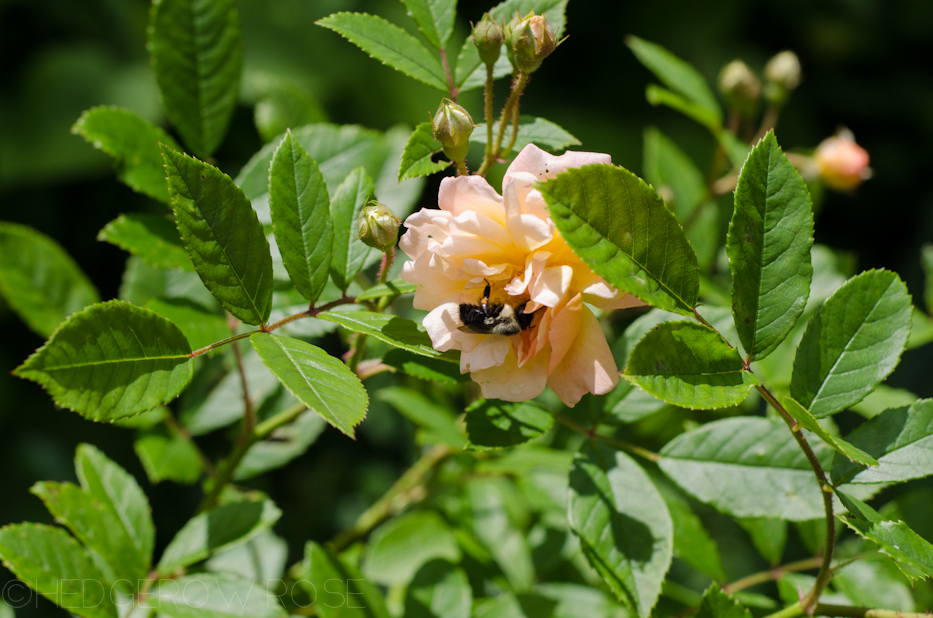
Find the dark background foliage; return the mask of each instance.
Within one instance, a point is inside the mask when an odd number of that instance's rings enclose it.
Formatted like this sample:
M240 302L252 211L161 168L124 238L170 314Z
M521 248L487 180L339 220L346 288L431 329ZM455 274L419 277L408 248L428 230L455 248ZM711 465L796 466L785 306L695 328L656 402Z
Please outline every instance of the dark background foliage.
M790 100L776 132L785 149L810 148L845 124L871 155L875 177L851 195L828 193L817 221L816 241L856 255L858 270L880 266L900 272L916 299L924 290L918 250L933 237L933 199L927 150L933 139L933 67L925 56L933 44L933 4L925 0L848 0L599 2L573 0L568 7L568 39L535 76L526 94L524 112L552 119L578 137L586 150L612 153L615 163L640 171L643 127L657 124L702 165L710 161L715 144L704 130L670 110L651 108L643 97L650 77L623 44L629 32L663 45L694 64L711 80L730 59L742 58L758 71L775 52L793 48L801 57L805 79ZM106 299L116 296L127 254L95 239L98 231L120 213L164 208L114 180L108 159L68 131L83 110L98 104L126 105L149 120L165 123L145 48L148 0L0 0L0 219L27 224L57 239L85 270ZM263 144L254 126L250 90L256 76L278 73L303 83L317 95L333 122L362 124L383 130L401 121L411 126L428 118L441 96L370 59L332 32L314 25L314 20L337 10L369 11L408 27L412 24L396 0L240 0L246 58L243 99L215 161L231 175ZM198 490L168 484L146 485L128 430L92 423L56 407L37 385L10 377L9 372L43 342L0 303L0 479L0 523L49 519L38 499L27 494L30 484L42 479L73 480L72 456L79 441L93 442L141 478L153 504L159 545L163 546L197 506ZM301 458L253 483L271 495L286 514L276 529L297 549L305 538L326 539L380 495L410 459L412 449L408 426L385 406L373 408L355 444L331 429ZM930 352L908 352L892 382L921 396L933 396L933 385L927 376ZM462 1L455 44L492 3ZM476 90L461 101L479 116L482 95ZM433 201L438 180L426 188L423 205ZM220 438L206 450L225 448Z

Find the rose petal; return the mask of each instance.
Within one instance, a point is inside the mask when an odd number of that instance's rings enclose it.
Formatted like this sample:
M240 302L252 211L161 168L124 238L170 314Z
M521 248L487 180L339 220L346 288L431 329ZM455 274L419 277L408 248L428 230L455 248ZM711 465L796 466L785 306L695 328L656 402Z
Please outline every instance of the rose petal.
M551 346L551 354L548 369L549 374L553 373L576 341L580 327L583 304L581 295L577 294L562 307L552 311L553 315L547 333L548 340Z
M467 211L474 211L487 217L504 224L505 219L501 196L482 177L471 175L453 177L446 177L441 182L438 198L439 207L443 210L450 212L455 216Z
M549 223L533 215L527 214L522 214L516 217L512 217L507 220L506 228L515 245L526 251L532 251L550 242L553 237L553 230Z
M495 335L486 335L477 346L470 351L461 353L460 368L461 373L474 372L502 365L511 349L510 337Z
M537 276L531 286L530 295L533 302L544 306L555 307L565 298L573 277L573 269L567 265L546 268Z
M581 313L579 331L573 345L553 372L549 375L548 384L565 405L572 407L588 392L598 395L608 393L619 383L619 374L609 346L597 319L589 309L584 306Z
M510 351L502 365L470 373L472 379L480 385L483 397L490 399L497 399L516 402L529 400L541 394L547 383L548 349L535 356L532 360L521 367L517 366L515 354Z
M478 236L502 246L512 245L513 241L506 229L501 223L477 212L468 211L458 215L451 220L448 225L449 235Z
M607 164L611 163L611 157L607 154L569 151L559 156L552 155L542 150L533 144L529 144L514 159L507 170L503 180L503 189L512 180L511 175L517 172L527 172L532 174L538 179L551 178L568 169L580 167L587 164L600 163Z
M511 282L505 286L505 290L511 295L516 296L524 294L535 272L540 272L544 267L550 255L548 252L538 251L526 258L526 264L524 273L522 278L517 277L513 278Z
M439 351L446 351L450 349L458 349L457 342L454 337L454 333L460 332L456 329L461 325L459 319L459 303L445 303L430 311L425 317L422 323L432 341L432 346Z
M432 253L424 252L416 260L405 262L402 267L401 278L418 286L413 301L413 306L418 309L431 310L439 305L453 300L452 296L458 295L464 288L465 282L457 280L450 272L443 260Z
M408 229L399 241L399 248L411 258L416 258L429 248L431 241L441 242L448 236L448 224L453 217L450 213L434 209L423 209L408 217L405 222Z

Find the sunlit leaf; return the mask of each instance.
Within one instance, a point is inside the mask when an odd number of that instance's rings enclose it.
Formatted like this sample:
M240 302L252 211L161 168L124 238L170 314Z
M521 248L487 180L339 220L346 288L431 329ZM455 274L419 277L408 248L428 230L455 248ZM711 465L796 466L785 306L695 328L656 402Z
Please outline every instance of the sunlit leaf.
M452 362L459 362L457 355L450 352L441 352L434 349L429 336L421 324L398 316L363 311L345 312L330 311L321 313L316 317L336 323L350 331L370 335L395 347L407 350L420 355L446 360Z
M594 445L587 443L576 458L571 472L568 517L571 528L580 539L582 552L616 596L643 618L650 615L661 593L661 585L671 562L673 547L673 526L666 504L644 471L627 455L601 444Z
M399 169L398 181L401 182L408 179L426 176L444 169L450 165L449 161L432 162L432 156L442 149L442 145L433 136L432 122L426 121L418 125L412 133L403 152Z
M193 374L190 346L177 326L153 312L124 302L115 300L92 306L72 316L54 332L49 340L14 371L15 375L37 382L46 389L58 405L75 411L92 420L108 421L148 411L177 397L190 381Z
M537 186L544 196L556 226L572 249L599 275L616 288L630 293L654 306L685 315L691 315L697 301L699 275L696 257L680 225L655 190L642 180L627 170L609 165L588 165L564 172Z
M454 533L439 515L430 511L417 511L391 519L375 530L366 545L361 568L363 574L374 582L385 585L401 585L409 582L421 566L433 559L443 559L455 563L460 560L461 554Z
M215 297L230 313L247 324L259 325L267 320L271 310L272 288L272 261L268 243L258 220L242 190L217 168L172 150L163 147L175 219L183 242L201 279Z

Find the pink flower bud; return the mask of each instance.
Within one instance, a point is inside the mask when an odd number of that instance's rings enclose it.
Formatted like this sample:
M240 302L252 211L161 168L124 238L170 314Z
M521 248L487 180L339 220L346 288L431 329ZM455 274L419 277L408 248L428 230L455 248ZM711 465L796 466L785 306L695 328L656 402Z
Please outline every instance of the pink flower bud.
M868 152L854 142L854 136L847 130L842 130L835 136L826 139L815 149L814 160L820 179L831 188L839 190L849 190L855 188L871 175Z

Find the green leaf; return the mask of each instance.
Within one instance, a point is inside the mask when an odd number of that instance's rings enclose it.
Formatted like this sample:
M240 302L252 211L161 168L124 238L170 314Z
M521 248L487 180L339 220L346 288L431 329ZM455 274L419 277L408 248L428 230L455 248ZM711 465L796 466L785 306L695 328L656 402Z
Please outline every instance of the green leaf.
M516 12L523 16L534 10L536 14L545 16L550 22L558 39L562 37L566 23L565 14L568 0L504 0L490 10L491 16L504 25L510 21ZM464 42L457 60L455 80L460 93L485 85L486 78L486 67L481 61L472 39L468 37ZM512 67L504 50L495 66L494 74L496 79L512 73Z
M519 122L519 130L513 149L517 151L532 143L551 151L560 152L571 146L582 144L578 139L557 124L543 118L528 116L521 116ZM470 141L486 145L488 134L484 124L477 124L470 137ZM506 129L506 136L511 138L512 132L512 124ZM498 138L498 123L494 127L494 139Z
M382 360L383 364L393 368L397 371L419 379L452 384L469 381L469 375L461 374L457 365L441 360L423 356L400 349L392 349L384 355Z
M714 135L722 148L727 155L731 164L736 168L741 168L744 164L749 154L751 146L740 139L727 129L714 130Z
M363 13L340 12L314 22L318 25L331 29L359 47L370 56L419 81L443 92L448 92L447 78L438 59L414 37L398 27L379 17Z
M161 580L156 588L148 593L147 606L158 609L159 614L171 618L287 618L287 613L279 603L279 598L262 588L256 586L254 581L230 574L197 573L174 579Z
M440 49L446 47L452 33L456 14L456 8L457 0L402 0L410 16L414 19L420 31L433 47Z
M158 574L167 575L178 569L197 563L222 550L247 541L273 525L281 517L281 512L270 500L260 502L238 502L220 506L208 512L204 512L189 520L175 536L166 548L157 567Z
M678 406L694 409L714 409L736 405L745 400L752 388L760 382L752 373L744 369L743 362L737 350L733 348L716 332L703 326L688 322L666 322L654 328L638 343L629 358L623 377L656 397Z
M155 299L146 303L146 308L151 310L175 324L181 331L194 349L198 349L219 341L231 336L231 330L223 316L215 312L208 311L200 305L190 300L182 298L172 299Z
M83 543L98 554L111 569L112 580L128 580L130 587L135 590L137 582L144 579L149 571L149 557L141 553L113 513L89 494L75 484L46 481L34 484L30 491L41 499L57 522L65 526Z
M883 553L892 559L905 576L911 581L923 580L933 576L933 545L915 533L903 522L886 520L876 511L864 503L837 491L838 496L849 511L849 515L838 516L848 527L861 537L878 545Z
M550 412L532 402L513 404L496 400L482 400L468 407L466 411L466 427L471 449L483 450L515 446L538 437L551 428L555 419Z
M372 300L387 297L395 297L401 295L413 293L417 290L417 285L406 282L400 279L396 279L386 283L373 286L367 289L362 293L356 296L356 301Z
M433 138L433 126L429 120L418 125L412 133L403 152L399 169L398 182L410 179L429 175L447 168L451 161L432 161L432 156L442 149L442 144Z
M655 483L666 504L672 520L673 530L674 555L695 568L716 580L726 580L718 546L704 527L702 521L694 512L685 498L666 482Z
M133 189L167 204L169 199L161 154L158 144L162 143L176 150L180 149L174 139L159 127L153 125L129 110L113 106L98 106L85 111L70 130L79 135L96 148L101 150L113 158L119 179Z
M156 484L167 479L182 484L193 484L199 479L202 473L202 466L196 446L192 442L177 435L167 435L163 432L149 432L136 439L134 446L136 452L151 483Z
M671 562L673 546L673 524L664 501L646 474L630 457L603 444L587 444L577 456L570 474L568 517L571 528L580 539L582 552L619 600L627 604L642 618L649 616L660 595L662 582Z
M298 582L314 600L316 611L321 618L389 618L389 613L379 590L359 573L355 567L314 542L310 542L306 545L302 573L302 579Z
M833 462L832 479L835 486L847 483L878 483L901 482L933 475L933 399L924 399L905 407L886 410L855 429L847 438L856 449L864 449L867 453L866 458L872 461L858 460L852 461L838 457ZM878 466L870 468L863 464Z
M890 408L909 406L918 400L918 396L906 390L891 387L881 384L873 391L857 404L853 404L849 409L867 418L872 418Z
M727 593L720 590L718 584L713 583L706 591L695 615L698 618L751 618L751 613L744 607Z
M178 231L173 221L163 216L132 213L122 215L107 224L99 233L97 239L117 246L140 258L153 267L161 269L180 267L190 270L195 269L179 236Z
M472 603L472 591L466 572L442 560L433 560L421 566L406 590L404 617L409 618L470 618Z
M238 14L231 0L159 0L153 4L149 30L149 46L154 72L167 113L188 147L200 158L208 158L223 140L237 101L237 93L243 61L243 53Z
M806 184L780 149L773 131L769 131L753 149L740 173L735 193L735 209L729 228L726 247L732 278L732 308L736 326L743 346L753 360L760 360L774 350L790 332L806 306L812 274L810 251L813 241L813 221L812 206Z
M14 371L14 375L37 382L47 390L57 404L74 411L91 420L109 421L148 411L177 397L193 377L193 364L190 358L191 349L180 329L154 312L117 300L90 307L72 316L55 331L49 340Z
M304 453L310 445L314 443L328 425L318 413L308 410L290 423L279 427L270 434L268 439L254 444L247 452L236 469L234 480L244 480L283 466Z
M882 607L905 612L915 611L914 599L910 588L904 578L890 561L882 559L876 560L861 560L851 563L834 575L832 585L836 590L843 594L855 605L865 607Z
M392 519L375 530L366 545L361 568L364 575L376 583L389 586L407 584L424 564L435 559L443 559L455 563L459 562L461 555L454 533L442 518L433 511L417 511Z
M933 244L928 243L921 246L921 258L920 262L924 273L924 293L923 298L926 305L928 314L933 313Z
M796 445L795 439L782 422L750 417L717 420L678 436L661 450L660 468L688 494L726 514L745 518L770 517L793 521L816 519L824 515L821 491L805 455ZM812 449L821 460L827 459L828 449L817 442Z
M286 136L274 155L270 172L270 206L276 239L284 264L293 284L306 299L313 302L318 298L327 283L334 236L333 223L330 216L330 203L324 179L314 160L307 154L291 133L287 131Z
M82 444L77 447L75 462L76 473L82 488L114 515L127 536L147 562L151 561L154 544L155 533L148 499L132 476L92 445Z
M655 74L661 82L711 114L721 123L722 111L716 99L705 80L690 64L682 60L661 46L634 36L627 36L626 43L641 63Z
M0 529L0 559L21 581L51 601L84 618L117 618L117 609L112 599L103 574L95 565L87 551L62 529L33 523L9 525Z
M694 163L674 142L655 127L649 127L644 130L643 137L644 144L643 163L645 178L662 194L666 188L674 199L665 201L681 222L686 222L707 195L704 178Z
M654 306L685 315L691 315L697 301L699 275L696 257L680 225L655 190L642 180L627 170L609 165L588 165L581 168L571 169L537 186L544 196L556 226L572 249L591 268L617 289L623 290Z
M352 312L323 312L316 317L336 323L350 331L369 335L393 346L427 357L436 358L455 363L459 361L456 354L438 351L433 348L430 338L422 325L416 322L398 316L364 311Z
M72 258L52 239L28 227L12 223L0 222L0 291L9 305L32 330L43 337L47 337L69 316L87 306L99 302L98 292Z
M272 261L269 246L257 217L243 191L226 175L216 168L170 149L163 147L173 208L181 237L199 275L210 291L229 312L247 324L258 325L265 322L271 310L272 286Z
M378 390L376 396L378 400L388 403L400 413L420 428L415 439L420 443L440 443L447 444L461 451L466 445L466 440L459 425L455 414L451 408L440 405L435 401L412 389L398 386L388 386Z
M494 597L478 599L472 615L475 618L548 618L555 616L554 611L557 604L555 601L538 594L532 593L514 594L510 592L503 592Z
M330 215L333 221L334 227L333 254L331 258L331 276L338 287L344 291L348 288L362 269L373 249L359 240L356 222L362 209L373 194L374 188L373 182L363 168L357 168L347 176L346 180L341 184L334 195L330 205Z
M721 116L699 105L676 93L655 84L649 84L646 88L646 99L652 106L664 105L678 111L702 125L717 133L722 131L719 127L721 120Z
M576 618L583 616L590 618L623 618L629 615L627 611L606 593L599 589L587 585L558 582L539 583L536 589L539 594L557 603L551 615L555 618Z
M265 333L256 333L251 338L251 343L266 365L295 397L320 415L330 424L348 436L354 437L354 428L365 418L368 405L368 396L359 379L344 363L315 346L297 339Z
M797 350L790 389L792 397L809 410L814 417L820 418L834 414L860 401L893 371L905 347L910 330L911 302L905 285L895 273L881 270L869 270L851 279L834 293L811 319Z
M927 344L933 341L933 319L914 306L911 313L911 330L906 349L910 350Z
M827 445L842 455L848 460L869 466L878 466L879 462L869 454L846 441L827 432L811 414L796 401L789 397L783 397L782 402L787 412L804 428L814 433Z

